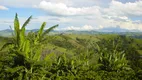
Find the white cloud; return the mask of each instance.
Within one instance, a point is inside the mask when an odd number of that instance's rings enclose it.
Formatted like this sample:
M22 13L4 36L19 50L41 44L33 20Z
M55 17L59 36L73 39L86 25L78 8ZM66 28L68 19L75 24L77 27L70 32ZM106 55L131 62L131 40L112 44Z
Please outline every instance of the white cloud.
M120 17L115 16L111 17L113 16L107 16L111 18L107 18L103 16L99 15L101 16L90 16L90 18L88 19L83 18L85 17L79 16L66 17L50 16L42 16L36 17L38 18L34 21L32 22L37 23L45 21L48 23L46 24L58 24L59 22L60 28L59 26L60 30L97 30L105 28L120 26L121 29L136 30L141 30L142 32L142 24L141 22L137 20L135 22L135 20L133 21L127 17L125 16L118 16ZM80 25L84 25L85 26L80 26ZM89 25L86 25L87 24ZM67 27L68 26L70 27Z
M77 8L73 7L68 7L66 4L62 3L53 3L45 1L41 1L39 5L36 7L38 7L50 13L52 13L56 15L66 15L64 16L69 15L92 15L98 13L99 13L99 7L96 6L88 7Z
M36 23L40 24L44 21L46 21L48 26L49 23L50 25L53 24L53 25L59 23L59 25L64 25L60 27L62 28L60 29L73 30L96 30L111 27L121 26L119 27L122 29L128 29L130 30L137 29L142 31L142 20L137 19L134 17L142 16L142 2L141 0L133 2L128 2L124 3L114 0L42 0L33 0L35 1L29 0L0 0L0 5L2 5L11 7L30 7L30 8L36 5L35 7L45 11L47 14L48 15L40 16L36 16L36 19L32 20L31 24L36 24ZM107 4L107 7L105 7L100 4ZM135 20L133 19L131 18L135 18ZM7 19L6 23L8 21ZM66 27L69 26L71 27ZM98 6L97 4L98 2ZM7 24L9 24L8 22ZM22 21L23 23L23 20ZM87 24L89 25L86 25ZM82 26L83 25L85 26Z
M0 0L0 4L3 5L11 7L19 7L17 8L22 7L31 7L36 4L37 4L42 0L33 0L35 1L31 0Z
M115 16L103 15L103 18L110 19L112 19L116 21L122 21L127 22L131 20L126 16Z
M104 13L106 13L106 14L114 16L115 14L115 16L120 15L124 15L127 16L125 15L130 16L128 15L133 16L142 16L142 1L137 1L133 3L132 2L124 3L114 0L110 3L110 4L109 8L104 9Z
M44 0L1 0L0 1L0 5L3 5L13 7L19 7L17 8L21 7L25 7L28 8L26 7L30 8L35 7L33 6L37 5L42 1ZM72 0L45 0L46 1L56 3L63 3L69 5L73 5L73 4Z
M96 5L101 5L99 4L104 5L107 3L107 4L112 0L102 0L104 1L100 0L44 0L45 1L55 3L63 3L69 6L82 7ZM17 8L22 7L33 7L34 5L38 5L42 0L33 0L35 1L31 0L0 0L0 4L3 5L13 7L19 7Z
M131 30L138 30L142 31L142 23L140 24L132 23L134 22L130 21L128 22L119 22L118 24L121 28Z
M93 30L98 30L100 28L96 28L90 25L85 25L81 27L78 27L72 26L60 29L61 30L75 30L79 31L88 30L88 31Z
M99 18L98 24L100 24L104 27L111 27L111 26L113 27L120 26L120 28L125 29L132 30L136 29L134 30L138 30L142 31L142 23L140 23L140 20L139 23L135 23L139 20L135 20L129 18L131 17L142 16L142 1L138 1L131 3L133 2L124 3L114 0L110 3L110 4L109 8L103 8L101 9L103 16L102 14L102 18ZM100 21L102 22L99 22Z
M71 18L62 17L54 16L40 16L36 17L34 20L33 18L33 22L38 23L46 22L49 23L65 23L72 22L74 20Z
M1 6L0 4L0 10L8 10L8 8L4 6Z

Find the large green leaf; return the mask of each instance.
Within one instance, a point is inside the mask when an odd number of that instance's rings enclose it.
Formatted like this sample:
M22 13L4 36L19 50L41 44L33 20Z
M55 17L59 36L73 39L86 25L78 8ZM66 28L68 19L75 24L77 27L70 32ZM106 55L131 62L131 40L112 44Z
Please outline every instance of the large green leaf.
M18 17L18 14L16 12L14 23L14 30L16 35L18 35L20 31L20 25Z
M32 16L30 16L25 22L22 27L21 30L25 28L26 25L27 27L27 25L30 21L32 18Z
M18 17L18 14L16 12L14 23L14 28L17 33L20 29L20 25Z
M21 29L20 36L20 43L23 43L25 40L25 35L26 37L25 32L25 28L26 26L30 21L32 17L31 15L25 22L22 27Z
M45 31L42 35L42 37L43 37L51 31L57 27L58 27L58 23L57 25L55 25L46 30Z
M39 31L38 32L38 36L40 39L43 32L46 25L46 22L42 22L44 23L42 24Z
M20 29L20 25L18 17L18 14L16 12L14 23L14 31L16 36L17 44L19 44L19 39Z
M36 50L35 49L35 53L33 53L33 60L38 61L40 60L41 56L41 51L42 53L41 48L40 48Z
M30 44L29 40L26 40L23 45L23 47L22 45L24 53L26 57L27 58L31 57L29 56L30 48Z
M8 42L6 43L1 47L0 51L5 49L6 48L11 45L13 45L13 43L12 42Z

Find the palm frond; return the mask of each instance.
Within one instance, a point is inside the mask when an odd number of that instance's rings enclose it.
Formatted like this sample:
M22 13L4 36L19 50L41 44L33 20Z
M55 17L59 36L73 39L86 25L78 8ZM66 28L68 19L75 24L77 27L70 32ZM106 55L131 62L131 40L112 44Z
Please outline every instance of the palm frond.
M14 23L14 30L16 37L16 41L18 45L19 43L20 38L19 40L20 37L19 36L20 32L20 25L18 17L18 14L16 12Z
M42 24L40 30L38 32L38 37L42 37L41 36L46 25L46 22L42 22L44 23Z
M55 25L46 30L45 31L42 35L42 38L44 36L57 27L58 27L58 23L57 25Z
M25 28L26 26L30 21L32 17L31 15L25 22L22 27L21 30L20 37L22 43L25 39Z
M25 25L26 27L27 25L30 21L32 18L32 16L30 16L25 22L22 26L21 31L24 27L25 29Z
M18 14L16 12L14 23L14 30L17 35L20 30L20 26L18 16Z
M1 51L8 47L8 46L14 44L11 42L9 42L5 44L1 47L0 51Z

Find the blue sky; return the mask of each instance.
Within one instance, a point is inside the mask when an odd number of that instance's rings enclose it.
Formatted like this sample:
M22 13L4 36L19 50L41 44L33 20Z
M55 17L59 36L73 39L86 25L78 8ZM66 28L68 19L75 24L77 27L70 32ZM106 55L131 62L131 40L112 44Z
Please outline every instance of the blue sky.
M133 31L142 31L142 0L33 0L0 0L0 30L8 29L9 25L13 26L13 20L16 12L17 13L18 13L21 24L23 24L26 19L31 15L33 16L33 17L30 23L27 27L27 29L38 29L42 23L43 21L47 22L47 24L46 28L48 28L53 25L58 24L60 26L56 29L59 30L99 30L114 31L128 30Z

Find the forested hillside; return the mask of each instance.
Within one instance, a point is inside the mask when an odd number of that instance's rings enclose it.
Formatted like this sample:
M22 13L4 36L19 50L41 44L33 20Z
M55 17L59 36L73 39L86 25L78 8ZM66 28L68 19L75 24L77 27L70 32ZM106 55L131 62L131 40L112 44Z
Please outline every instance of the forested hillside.
M26 27L32 17L33 16L29 17L21 27L18 19L18 15L16 14L14 22L14 29L13 36L7 37L0 37L0 50L1 48L0 55L0 80L142 80L142 39L133 37L134 36L129 36L114 34L97 34L93 35L85 34L59 34L49 35L50 32L55 29L59 25L55 25L46 30L44 30L46 24L44 21L43 23L38 31L35 32L33 31L26 33L25 27Z

